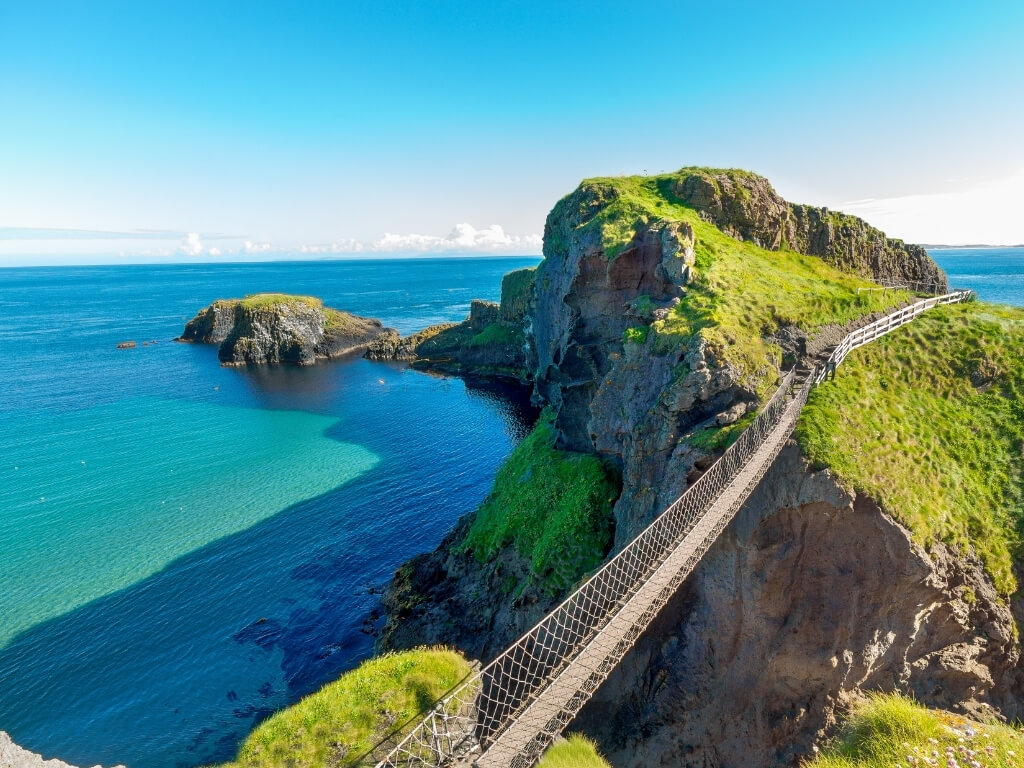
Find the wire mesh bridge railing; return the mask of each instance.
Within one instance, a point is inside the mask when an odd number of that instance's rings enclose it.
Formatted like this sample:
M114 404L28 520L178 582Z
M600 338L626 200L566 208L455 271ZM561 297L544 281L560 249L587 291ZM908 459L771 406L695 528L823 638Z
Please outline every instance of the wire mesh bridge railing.
M438 701L434 708L405 736L382 744L377 753L377 768L438 768L456 764L529 768L582 707L682 583L756 487L787 440L811 389L832 374L849 352L896 329L933 307L972 299L971 291L955 291L917 302L852 332L835 348L826 362L813 370L796 390L795 372L790 371L752 423L709 469L630 543L509 648Z

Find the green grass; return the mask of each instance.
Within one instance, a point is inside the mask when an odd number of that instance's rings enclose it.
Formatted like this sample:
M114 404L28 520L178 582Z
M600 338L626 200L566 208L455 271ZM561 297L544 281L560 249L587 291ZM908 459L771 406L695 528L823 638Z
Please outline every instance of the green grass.
M623 333L623 343L635 343L641 345L645 344L648 338L650 331L650 326L639 325L626 328Z
M524 343L523 333L518 329L504 326L499 323L491 323L484 330L470 338L466 345L471 347L476 346L514 344L518 345Z
M851 354L838 372L836 380L824 383L813 392L798 425L797 436L806 455L817 466L829 466L843 481L873 498L911 530L916 540L925 545L938 538L962 551L973 551L980 557L997 588L1006 595L1018 589L1011 564L1021 556L1021 537L1024 515L1024 310L979 303L936 308L895 332Z
M532 573L546 592L557 595L599 564L611 546L613 535L612 506L619 492L618 481L596 456L566 452L554 449L555 433L550 413L545 412L531 434L516 448L498 471L490 494L478 511L461 546L484 562L510 543L530 564Z
M537 768L610 768L608 762L601 757L593 741L581 735L571 735L565 740L554 745L547 750L538 764Z
M690 173L711 173L705 169L684 169L678 173L647 177L615 177L586 179L578 192L564 199L555 209L561 219L567 217L565 208L580 199L582 207L598 211L587 220L585 209L575 213L585 220L577 233L583 237L590 231L599 237L607 257L612 260L629 247L640 228L658 221L686 222L693 228L695 236L696 275L683 300L665 320L656 321L649 326L659 337L651 349L664 352L698 333L703 335L716 359L736 367L741 382L761 397L777 382L777 371L781 356L779 348L763 339L782 325L797 325L810 332L829 323L843 324L874 311L885 310L908 298L905 293L872 291L857 294L857 288L875 287L874 283L832 267L818 257L804 255L787 248L772 251L732 238L700 218L696 210L683 204L672 192L673 182ZM569 248L566 232L556 227L547 230L545 248L549 254ZM728 171L737 176L747 172Z
M856 709L848 721L841 735L812 760L803 763L803 768L924 768L930 765L947 766L951 754L957 765L967 767L975 760L984 768L1018 768L1024 764L1024 735L1019 730L996 722L980 723L943 711L930 710L898 695L876 695Z
M387 654L370 660L292 706L277 713L258 726L243 743L234 762L225 764L225 768L318 768L329 766L373 765L373 760L359 760L394 728L427 711L437 699L470 673L470 665L459 653L439 649L419 649L411 651Z
M726 449L736 441L742 433L756 418L756 412L752 412L745 415L732 424L719 427L711 426L698 430L685 439L693 447L709 453L714 453Z
M250 310L267 309L282 305L302 305L317 309L323 309L322 301L316 297L275 293L260 293L247 296L237 302L245 309Z

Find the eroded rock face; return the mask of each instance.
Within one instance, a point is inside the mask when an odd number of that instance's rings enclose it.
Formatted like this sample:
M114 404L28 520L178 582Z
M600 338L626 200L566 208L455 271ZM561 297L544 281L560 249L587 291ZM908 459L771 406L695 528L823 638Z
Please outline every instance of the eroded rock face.
M324 307L318 301L304 297L283 297L276 301L220 300L202 310L187 324L180 340L219 345L218 358L226 364L280 364L313 365L317 360L334 358L364 352L377 338L397 334L379 321Z
M544 241L565 243L563 250L549 249L537 273L532 329L537 358L536 394L555 411L560 447L612 457L622 468L623 492L615 507L617 548L632 538L684 489L702 454L679 439L696 425L730 408L746 409L754 405L757 395L740 385L738 372L714 358L701 337L653 353L648 345L624 340L626 330L637 323L634 309L637 296L648 296L654 314L679 302L692 275L694 259L694 232L684 223L658 221L640 228L631 246L609 261L598 238L575 229L601 208L588 202L599 190L583 190L561 201L549 216Z
M940 288L947 287L946 277L922 247L891 238L858 217L830 211L824 208L789 203L781 197L764 177L744 172L697 172L683 176L673 186L673 193L681 200L699 210L705 218L729 235L775 250L784 245L806 254L815 255L836 266L873 277L933 284Z
M813 741L836 723L836 708L858 689L909 692L922 703L984 716L988 704L1010 719L1024 715L1024 681L1011 611L998 597L978 561L960 558L942 546L929 553L911 540L909 533L870 500L841 488L828 471L812 472L791 441L759 487L682 587L572 725L595 738L616 768L647 766L786 766L809 754Z

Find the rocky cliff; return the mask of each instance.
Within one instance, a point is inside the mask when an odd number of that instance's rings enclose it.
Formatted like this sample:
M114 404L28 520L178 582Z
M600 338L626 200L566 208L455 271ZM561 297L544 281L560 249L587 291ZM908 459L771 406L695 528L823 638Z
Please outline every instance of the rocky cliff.
M980 562L939 544L927 550L871 499L843 487L829 471L813 471L792 441L735 519L688 580L572 725L597 739L615 768L639 766L787 766L810 754L812 744L833 729L837 714L857 691L902 691L925 703L986 718L995 710L1012 719L1024 716L1024 684L1014 618L1005 600L996 593Z
M922 247L889 237L860 218L823 208L790 203L783 199L764 177L744 171L698 169L685 169L671 181L671 191L681 201L699 211L701 216L727 234L772 250L789 247L799 252L818 256L829 263L862 275L946 286L946 277Z
M879 291L865 278L945 284L945 276L923 250L888 238L858 219L785 202L762 177L743 172L685 169L675 175L590 179L556 205L546 222L544 253L523 325L533 358L534 395L550 412L556 449L600 457L621 475L621 491L607 524L614 549L621 547L688 486L739 433L787 366L808 365L849 329L912 298L906 294ZM790 765L834 719L835 708L854 689L911 689L924 701L955 709L991 705L1011 717L1019 715L1018 641L1013 617L978 560L938 543L927 548L871 498L848 491L827 472L812 472L793 445L697 571L578 721L612 756L613 765ZM400 570L386 597L389 617L381 645L403 648L421 642L449 642L486 661L561 598L529 586L530 554L512 540L482 562L466 551L476 520L470 515L435 552L418 558Z
M184 341L219 345L218 358L226 364L280 364L311 365L320 359L329 359L363 352L380 337L395 333L392 329L384 328L380 321L325 307L318 298L280 294L258 294L238 300L219 300L202 310L186 325L180 341Z

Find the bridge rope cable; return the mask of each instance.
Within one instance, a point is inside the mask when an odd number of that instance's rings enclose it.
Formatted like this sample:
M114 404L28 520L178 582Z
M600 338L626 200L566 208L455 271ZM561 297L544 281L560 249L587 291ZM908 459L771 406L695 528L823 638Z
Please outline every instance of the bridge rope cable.
M853 349L868 344L936 306L972 300L972 291L955 291L911 304L848 334L824 363L813 370L794 394L795 371L790 371L751 424L705 473L636 537L568 597L502 653L443 697L408 734L395 733L375 748L378 768L439 768L459 762L485 767L530 768L601 684L697 564L762 479L789 436L811 389L828 377Z

